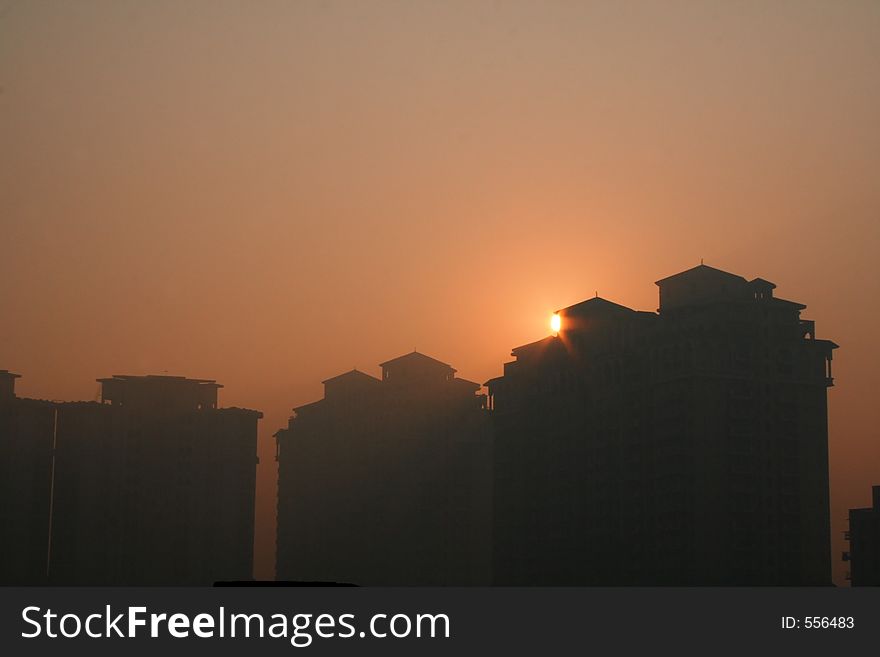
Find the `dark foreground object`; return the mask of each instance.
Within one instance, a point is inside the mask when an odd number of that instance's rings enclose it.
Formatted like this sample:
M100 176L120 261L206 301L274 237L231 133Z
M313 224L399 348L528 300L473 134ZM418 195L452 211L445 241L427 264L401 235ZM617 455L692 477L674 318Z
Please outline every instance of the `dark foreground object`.
M257 587L268 587L272 588L277 587L304 587L309 588L332 587L352 587L357 586L354 584L341 582L307 581L269 581L251 580L249 581L221 581L213 583L215 587L236 587L240 588Z

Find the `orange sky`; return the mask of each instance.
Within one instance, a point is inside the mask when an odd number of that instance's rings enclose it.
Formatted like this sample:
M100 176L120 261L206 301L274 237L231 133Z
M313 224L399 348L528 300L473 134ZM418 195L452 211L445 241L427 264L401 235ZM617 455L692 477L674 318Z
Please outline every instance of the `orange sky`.
M220 380L222 403L262 409L257 576L271 576L274 511L273 432L283 425L291 407L320 397L322 379L355 366L375 374L379 362L416 348L453 364L462 376L481 381L498 374L510 348L546 335L549 312L594 294L647 311L657 308L656 280L700 262L778 283L778 295L805 303L821 337L836 340L835 388L830 391L834 557L838 560L846 508L868 504L871 484L880 482L877 387L880 277L880 2L681 2L127 2L34 3L0 0L0 366L21 373L19 395L66 399L94 399L99 376L165 372Z

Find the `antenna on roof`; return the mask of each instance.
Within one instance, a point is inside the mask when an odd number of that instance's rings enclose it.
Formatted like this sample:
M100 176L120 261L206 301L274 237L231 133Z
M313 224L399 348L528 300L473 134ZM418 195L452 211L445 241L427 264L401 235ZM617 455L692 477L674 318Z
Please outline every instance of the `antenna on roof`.
M700 265L704 265L704 262L702 256L700 260Z
M596 290L595 293L595 297L598 298L598 290Z

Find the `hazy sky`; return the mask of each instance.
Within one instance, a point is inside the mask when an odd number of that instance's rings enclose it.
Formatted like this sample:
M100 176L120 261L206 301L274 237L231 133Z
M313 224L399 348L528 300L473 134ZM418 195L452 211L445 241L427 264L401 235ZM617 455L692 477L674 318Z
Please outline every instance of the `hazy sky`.
M880 1L650 2L178 2L0 2L0 367L21 373L19 395L67 399L94 399L99 376L164 372L220 380L222 404L262 409L257 575L271 577L274 534L274 432L284 424L291 407L320 397L321 380L354 366L375 373L377 363L417 347L479 382L498 374L512 347L546 335L550 311L595 294L644 310L657 309L656 280L700 262L778 283L777 295L805 303L821 337L836 340L835 387L830 392L833 529L838 560L847 507L868 505L871 483L880 483L878 302L880 292Z

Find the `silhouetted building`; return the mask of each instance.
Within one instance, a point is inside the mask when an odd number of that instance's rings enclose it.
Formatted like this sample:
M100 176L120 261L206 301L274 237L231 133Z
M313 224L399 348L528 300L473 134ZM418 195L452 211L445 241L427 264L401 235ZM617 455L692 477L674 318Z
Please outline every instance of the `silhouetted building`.
M850 578L852 586L880 586L880 486L872 486L872 507L867 508L853 509L849 510L849 523L848 538L850 545L849 552L844 555L845 560L850 561Z
M0 527L2 531L0 542L0 584L43 584L46 578L53 440L56 414L54 405L50 402L16 398L14 388L15 380L20 376L0 369Z
M255 482L257 458L257 410L217 408L217 391L221 386L213 381L166 376L116 376L100 380L102 402L51 402L0 396L0 465L4 533L2 560L4 582L96 585L211 584L217 580L252 580ZM0 393L8 389L3 380L15 376L0 371Z
M597 297L558 311L562 325L557 335L514 349L502 376L487 382L495 429L495 582L503 584L827 585L831 582L827 442L827 387L831 386L832 341L816 339L813 322L799 318L803 305L774 297L775 284L759 279L751 280L702 265L656 282L660 289L659 312L639 312Z
M382 364L381 380L354 370L324 381L324 399L296 408L287 428L276 433L279 468L277 558L277 580L346 582L365 585L489 584L491 565L491 432L483 395L477 395L479 384L457 378L453 367L415 351Z
M4 402L8 402L16 398L15 391L15 380L20 377L20 375L12 373L7 370L0 370L0 403Z
M213 381L169 376L116 376L100 380L102 403L70 403L62 406L58 422L51 549L50 580L57 583L106 584L210 584L217 580L243 580L252 579L255 478L257 461L257 423L262 414L249 409L217 409L217 392L222 386Z

